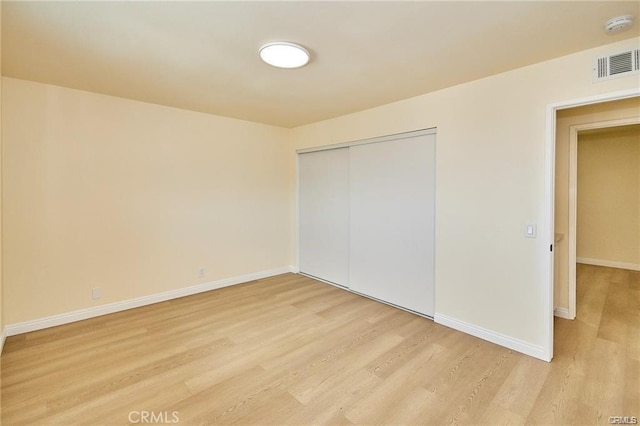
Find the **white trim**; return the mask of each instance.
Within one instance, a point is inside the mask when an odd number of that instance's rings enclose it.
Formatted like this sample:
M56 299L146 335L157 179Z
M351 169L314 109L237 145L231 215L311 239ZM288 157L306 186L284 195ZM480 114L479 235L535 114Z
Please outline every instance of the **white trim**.
M290 266L214 281L208 282L196 285L141 297L61 314L14 324L8 324L5 328L6 335L10 336L43 329L122 311L169 300L209 291L286 273L293 271Z
M574 125L569 127L570 132L569 145L569 206L568 239L568 296L569 306L568 311L570 317L575 318L576 314L576 271L575 266L577 262L577 254L576 250L577 242L577 177L578 172L577 168L578 156L578 133L587 130L618 127L640 123L640 116L620 119L581 124Z
M434 317L435 322L457 330L505 347L548 362L552 360L547 355L547 351L541 346L532 344L513 337L465 322L460 320L436 313Z
M568 245L568 259L567 263L568 271L568 306L567 313L569 317L575 318L576 314L576 252L577 230L577 132L572 125L570 128L569 151L569 178L568 201L568 235L565 237Z
M544 230L540 233L543 239L542 244L542 248L545 253L541 267L542 277L546 277L547 285L542 287L543 322L542 326L543 330L547 330L547 339L542 359L549 360L553 359L554 337L554 258L555 252L549 249L549 247L555 247L555 145L556 123L556 109L548 105L546 117L546 131L545 174L545 197L544 206L546 214L544 218Z
M6 327L2 329L0 333L0 356L1 356L6 338L7 336L7 332Z
M628 263L609 260L580 257L576 257L576 263L599 266L622 269L636 271L640 271L640 264Z
M301 154L320 151L336 149L367 144L398 140L417 137L425 135L436 134L438 129L434 126L433 128L409 131L396 134L388 135L360 140L332 144L296 150L296 154Z
M295 258L297 273L299 272L300 258L300 156L297 152L295 155L296 167L295 171L296 175L295 177L296 181L295 194L295 234L294 239L295 243L295 252L296 260Z
M556 307L554 310L554 315L557 317L566 319L570 320L574 320L576 315L572 316L571 316L568 309L563 307Z
M553 356L554 336L554 303L553 299L554 289L554 252L547 251L549 246L554 244L555 235L554 222L554 212L555 196L554 192L555 178L556 121L556 110L640 96L640 88L635 88L622 91L602 94L566 101L558 102L547 105L546 118L545 186L544 217L545 230L543 230L543 248L547 255L543 257L543 263L540 267L547 284L542 286L543 296L544 327L547 331L546 343L543 348L544 355L541 359L550 360Z
M636 88L625 90L620 91L590 96L571 100L558 102L548 105L548 109L550 108L554 111L576 107L618 100L640 96L640 88Z

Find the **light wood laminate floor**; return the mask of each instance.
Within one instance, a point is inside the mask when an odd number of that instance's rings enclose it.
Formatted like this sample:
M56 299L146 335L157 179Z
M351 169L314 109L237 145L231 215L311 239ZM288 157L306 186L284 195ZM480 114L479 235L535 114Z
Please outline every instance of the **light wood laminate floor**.
M431 321L299 275L288 274L54 328L8 338L1 360L1 417L3 425L74 424L125 424L140 421L141 412L153 413L155 420L177 421L181 424L336 424L563 424L609 424L608 416L640 416L640 273L582 265L578 269L578 318L574 321L556 319L555 357L552 363L543 362L439 325Z

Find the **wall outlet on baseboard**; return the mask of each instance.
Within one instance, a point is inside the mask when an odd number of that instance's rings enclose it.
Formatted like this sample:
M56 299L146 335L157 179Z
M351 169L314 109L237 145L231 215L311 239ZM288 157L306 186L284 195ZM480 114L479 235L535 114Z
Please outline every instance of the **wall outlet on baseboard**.
M206 268L202 267L201 266L198 270L198 277L201 278L205 278L206 274Z
M95 300L100 299L101 297L101 289L99 288L93 288L92 291L92 299Z

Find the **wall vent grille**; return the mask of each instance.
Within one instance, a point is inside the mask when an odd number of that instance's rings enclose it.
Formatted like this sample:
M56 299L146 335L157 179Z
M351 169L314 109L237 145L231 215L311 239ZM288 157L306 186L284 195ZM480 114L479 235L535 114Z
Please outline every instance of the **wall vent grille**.
M640 72L640 48L632 50L600 57L596 59L593 68L593 77L594 81L606 80L612 78L636 74Z

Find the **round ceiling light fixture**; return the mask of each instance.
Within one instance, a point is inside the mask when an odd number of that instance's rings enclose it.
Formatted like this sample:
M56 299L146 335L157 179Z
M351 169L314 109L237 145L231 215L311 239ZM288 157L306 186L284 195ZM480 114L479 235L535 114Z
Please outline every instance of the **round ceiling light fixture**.
M264 45L259 49L259 53L262 60L266 63L275 67L282 68L298 68L304 66L309 62L310 56L309 52L303 47L297 44L288 42L273 42Z
M633 23L633 15L624 15L613 18L609 20L605 23L605 28L606 32L611 34L620 32L625 30L631 27Z

